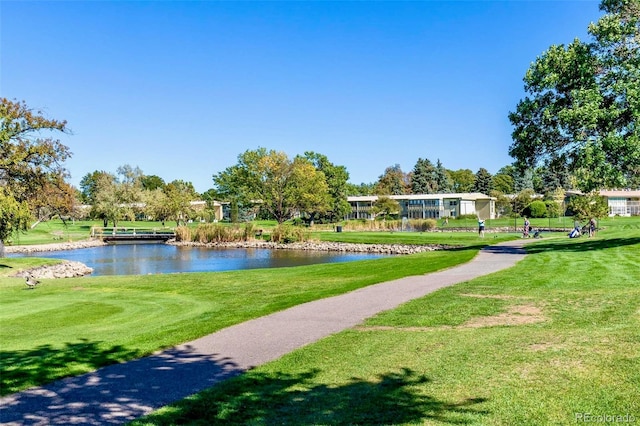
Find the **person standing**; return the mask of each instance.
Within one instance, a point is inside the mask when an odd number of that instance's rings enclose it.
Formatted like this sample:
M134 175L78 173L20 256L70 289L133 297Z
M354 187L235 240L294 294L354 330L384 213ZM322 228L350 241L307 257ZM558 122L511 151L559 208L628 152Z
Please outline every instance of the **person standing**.
M529 236L530 226L530 222L526 216L524 218L523 237L524 238L528 238Z
M592 217L589 222L589 237L595 236L597 225L596 219Z
M485 222L482 218L481 220L478 216L478 229L479 235L480 237L484 237L485 223Z

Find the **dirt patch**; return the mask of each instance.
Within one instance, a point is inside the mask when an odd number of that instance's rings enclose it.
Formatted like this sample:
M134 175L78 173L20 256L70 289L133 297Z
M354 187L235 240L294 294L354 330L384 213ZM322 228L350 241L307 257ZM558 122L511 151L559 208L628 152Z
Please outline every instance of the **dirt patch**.
M461 294L459 295L464 297L481 298L485 298L503 300L516 299L517 297L515 296L505 295L501 295L479 294Z
M540 308L530 304L525 305L516 305L508 307L507 312L491 316L478 317L473 318L461 325L457 326L453 326L413 327L383 326L357 326L353 328L358 331L393 331L424 332L456 329L489 327L500 326L513 326L537 323L546 321L547 319ZM545 350L545 343L530 346L530 350Z
M460 327L467 328L476 328L498 326L509 326L531 324L545 321L547 319L543 314L541 309L533 305L515 305L509 307L507 311L498 315L474 318L468 321Z
M531 351L536 352L555 351L565 349L566 345L564 344L548 342L540 342L542 343L537 343L529 345L528 348Z
M354 329L358 331L397 331L420 332L436 331L443 330L447 330L455 328L451 326L445 326L423 327L407 327L385 326L356 326Z

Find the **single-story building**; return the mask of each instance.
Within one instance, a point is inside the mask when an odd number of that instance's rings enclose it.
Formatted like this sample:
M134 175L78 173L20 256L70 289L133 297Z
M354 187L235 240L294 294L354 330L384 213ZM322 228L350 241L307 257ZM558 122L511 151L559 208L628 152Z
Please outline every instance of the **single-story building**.
M223 208L222 203L218 202L219 201L214 201L212 207L213 207L214 219L215 221L219 221L223 219ZM207 201L197 200L195 201L191 201L190 204L191 207L194 211L199 212L203 211L207 206Z
M640 215L640 190L602 190L598 193L607 199L609 210L609 216L636 216Z
M455 218L461 215L471 215L478 216L483 219L495 219L495 204L496 198L480 193L450 193L448 194L425 194L391 195L387 197L398 202L400 206L400 217L410 219L423 219L432 218L437 219L447 217ZM346 219L372 219L371 209L380 196L373 195L369 196L348 196L347 200L351 206L351 213L347 215Z

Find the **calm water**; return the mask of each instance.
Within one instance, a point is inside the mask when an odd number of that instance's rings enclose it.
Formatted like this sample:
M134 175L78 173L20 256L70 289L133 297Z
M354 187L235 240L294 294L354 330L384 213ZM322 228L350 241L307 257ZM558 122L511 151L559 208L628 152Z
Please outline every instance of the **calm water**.
M9 255L13 257L24 256L55 258L81 262L94 269L93 276L110 275L136 275L183 272L223 271L262 268L270 268L353 261L367 259L373 259L389 256L379 254L284 250L252 249L219 249L195 247L180 247L162 244L121 244L91 248L61 251Z

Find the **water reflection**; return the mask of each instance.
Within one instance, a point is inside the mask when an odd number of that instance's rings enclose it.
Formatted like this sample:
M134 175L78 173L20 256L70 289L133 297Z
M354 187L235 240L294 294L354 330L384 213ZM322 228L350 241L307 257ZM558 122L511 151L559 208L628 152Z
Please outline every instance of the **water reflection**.
M14 257L23 256L55 258L81 262L94 269L93 276L110 275L141 275L162 273L218 271L286 267L325 263L330 263L379 258L387 255L364 253L356 253L286 250L275 250L251 248L245 249L229 249L194 247L180 247L163 244L122 244L82 249L24 254L13 254Z

